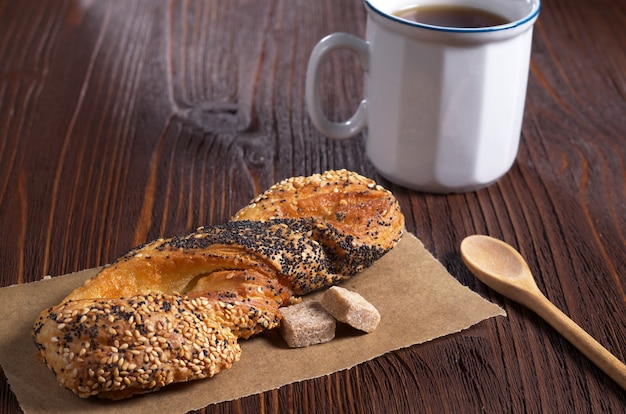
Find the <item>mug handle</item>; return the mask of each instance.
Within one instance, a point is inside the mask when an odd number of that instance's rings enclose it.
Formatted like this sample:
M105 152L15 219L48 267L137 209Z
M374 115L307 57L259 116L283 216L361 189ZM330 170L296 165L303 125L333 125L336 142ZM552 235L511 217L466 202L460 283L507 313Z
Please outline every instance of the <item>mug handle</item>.
M355 36L345 33L334 33L325 37L317 43L311 54L307 68L305 88L305 100L309 115L315 127L322 133L330 138L337 139L346 139L356 135L367 125L367 98L362 100L354 114L348 120L341 122L334 122L329 120L324 113L321 105L320 82L320 70L322 61L328 54L336 49L348 49L353 51L357 54L364 69L368 70L369 50L367 42Z

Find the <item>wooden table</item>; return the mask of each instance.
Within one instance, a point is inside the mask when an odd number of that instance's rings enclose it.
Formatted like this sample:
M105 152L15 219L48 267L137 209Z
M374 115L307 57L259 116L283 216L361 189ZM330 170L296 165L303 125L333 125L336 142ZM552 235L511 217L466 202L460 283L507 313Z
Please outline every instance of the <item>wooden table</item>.
M491 291L472 276L460 260L459 245L464 236L480 232L504 239L523 252L545 295L622 360L626 360L626 4L621 0L546 0L535 28L526 111L519 155L513 169L495 185L473 193L443 196L413 192L382 180L365 157L362 137L342 142L327 140L314 129L304 107L304 77L309 54L316 41L335 30L364 35L365 10L360 0L196 1L0 1L0 286L34 281L108 263L127 249L149 239L187 232L201 225L223 222L261 190L284 177L346 167L376 179L396 193L407 219L407 226L461 283L505 308L509 317L489 319L461 333L379 357L350 370L206 408L204 413L441 412L626 412L626 393L533 313ZM352 54L336 53L324 67L324 105L335 120L349 116L362 95L362 74ZM19 412L19 405L4 376L0 375L0 412Z

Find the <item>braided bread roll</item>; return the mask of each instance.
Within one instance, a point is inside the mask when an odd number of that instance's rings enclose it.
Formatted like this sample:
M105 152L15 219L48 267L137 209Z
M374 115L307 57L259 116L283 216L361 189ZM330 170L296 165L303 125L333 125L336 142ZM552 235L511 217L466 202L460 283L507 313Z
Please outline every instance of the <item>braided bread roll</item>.
M400 240L404 227L404 218L393 195L371 180L349 171L342 170L288 179L273 186L240 211L227 223L199 228L193 233L184 236L155 240L130 250L72 292L57 306L42 311L34 325L33 337L41 359L55 374L59 383L82 397L96 396L104 398L119 399L157 390L167 384L211 377L239 360L241 350L237 341L279 326L281 317L279 307L291 304L294 297L337 284L368 267L392 248Z

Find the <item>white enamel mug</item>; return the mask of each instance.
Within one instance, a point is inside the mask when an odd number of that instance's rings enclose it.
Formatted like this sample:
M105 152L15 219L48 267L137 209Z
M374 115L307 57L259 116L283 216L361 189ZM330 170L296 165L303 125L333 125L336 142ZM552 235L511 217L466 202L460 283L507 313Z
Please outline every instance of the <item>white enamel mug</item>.
M418 5L464 5L486 10L507 18L508 24L482 28L456 28L432 26L401 19L391 14L418 4L417 0L365 0L367 15L366 40L344 33L334 33L322 39L312 51L306 75L306 104L312 122L322 134L335 139L349 138L359 134L367 125L366 144L367 156L382 176L403 186L425 192L447 193L472 191L492 184L511 168L518 151L525 101L532 40L532 30L540 9L540 0L420 0ZM344 122L332 122L323 113L320 94L320 66L326 55L339 48L349 49L357 53L365 70L365 97L352 117Z

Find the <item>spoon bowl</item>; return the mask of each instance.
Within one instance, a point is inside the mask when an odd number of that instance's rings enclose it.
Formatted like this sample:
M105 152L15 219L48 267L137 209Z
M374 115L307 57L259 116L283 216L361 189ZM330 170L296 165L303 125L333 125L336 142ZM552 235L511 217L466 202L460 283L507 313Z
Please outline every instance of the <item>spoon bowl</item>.
M485 235L473 235L465 238L462 242L460 247L462 259L470 270L478 279L497 292L531 309L546 321L624 389L626 390L626 366L554 305L543 295L537 286L531 271L523 257L511 246L500 240Z
M465 238L461 244L461 255L466 265L478 279L498 292L514 300L527 306L535 297L540 292L525 260L514 248L502 241L488 236L476 235Z

